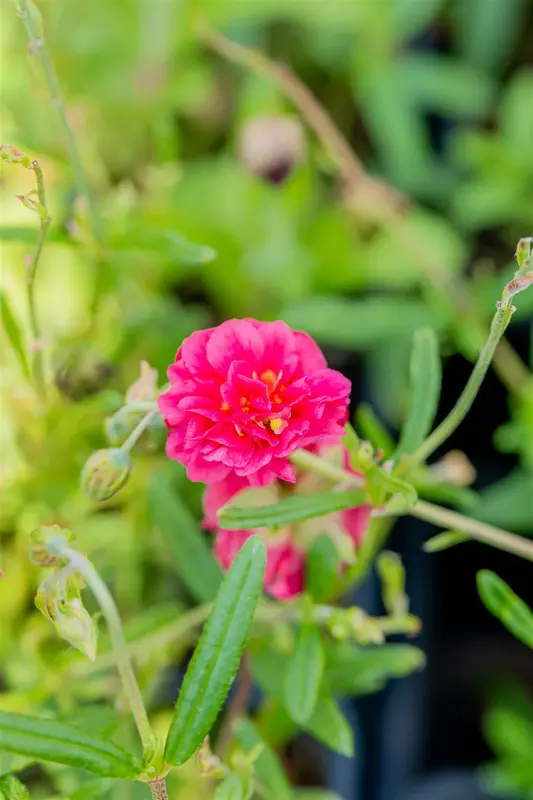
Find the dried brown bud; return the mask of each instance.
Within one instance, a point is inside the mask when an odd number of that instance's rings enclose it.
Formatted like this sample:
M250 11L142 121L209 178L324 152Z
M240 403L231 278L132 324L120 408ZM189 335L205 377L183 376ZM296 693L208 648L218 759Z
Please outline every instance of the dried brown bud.
M293 166L303 160L306 148L306 143L302 127L296 118L285 116L265 116L257 117L248 121L241 130L238 143L239 158L244 167L252 174L277 184L283 181L288 175Z

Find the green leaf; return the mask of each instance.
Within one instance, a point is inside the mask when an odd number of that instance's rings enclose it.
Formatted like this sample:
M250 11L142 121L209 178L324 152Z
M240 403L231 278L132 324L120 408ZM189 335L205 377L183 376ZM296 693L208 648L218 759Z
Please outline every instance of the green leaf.
M0 226L0 241L12 242L30 244L35 244L37 235L35 229L31 227ZM47 242L53 242L72 243L74 242L65 231L59 228L51 228L47 235Z
M264 746L262 751L254 763L254 770L258 780L267 788L269 800L293 800L293 792L284 770L277 756L262 740L252 722L242 719L235 725L235 735L241 747L249 754L261 742Z
M477 519L521 533L529 534L533 526L533 504L531 500L531 488L533 484L533 477L531 472L518 469L500 481L489 486L480 493L478 504L472 509L471 514Z
M5 331L12 347L16 354L26 379L30 379L30 370L23 342L22 333L19 324L14 316L5 293L0 289L0 311Z
M326 682L331 693L358 696L380 691L390 679L404 677L423 667L425 663L424 653L414 646L401 644L384 644L377 647L369 647L361 648L347 642L332 642L327 650L326 671Z
M330 297L314 297L287 307L281 317L293 328L304 330L323 344L351 349L368 350L396 338L410 338L415 330L426 325L431 325L433 313L426 303L416 300L387 296L381 297L369 297L362 300L352 300Z
M153 522L161 531L171 554L177 571L187 588L196 600L203 602L213 601L222 579L222 573L214 558L207 542L197 523L192 516L166 478L161 475L154 475L149 486L148 497L148 511Z
M308 552L305 566L306 574L306 589L316 603L325 602L329 597L335 585L340 572L340 558L338 550L330 536L322 533L313 543Z
M397 36L403 38L412 37L419 33L422 33L438 15L444 4L445 0L404 0L393 0L392 7L394 29Z
M387 430L375 414L371 406L365 403L358 406L355 417L356 425L358 431L363 439L371 442L374 447L382 449L384 458L390 457L394 450L394 440Z
M435 536L426 541L423 546L423 550L428 553L438 552L449 548L464 542L469 541L469 537L463 533L455 531L446 531Z
M500 114L502 136L512 149L529 165L533 165L533 155L531 151L531 139L533 127L533 68L528 68L516 73L508 85L504 95Z
M506 628L517 638L529 647L533 649L533 613L526 603L515 594L505 581L490 570L482 570L477 573L477 583L478 591L482 601L488 610L501 621Z
M402 56L395 65L399 80L416 103L425 109L449 117L472 119L482 117L490 112L495 96L495 83L482 71L456 58L428 53L416 53Z
M31 800L29 792L23 784L13 775L6 775L1 777L0 778L0 798L5 798L5 800Z
M285 677L284 690L284 705L294 721L301 725L310 718L315 708L324 670L325 656L321 631L313 624L302 624L294 651L290 659Z
M231 773L224 778L220 785L216 789L213 800L250 800L253 793L253 779L249 776L235 773Z
M410 366L410 400L408 413L401 433L400 440L396 454L396 458L404 454L413 453L424 440L430 431L435 417L440 396L441 384L441 366L438 340L433 328L424 328L417 331L413 338L413 345Z
M0 750L31 757L37 760L49 761L83 769L102 776L133 779L141 772L141 764L134 756L111 742L88 736L76 728L57 721L38 718L6 712L0 712Z
M358 506L365 502L364 492L360 490L342 492L324 492L306 497L289 497L276 504L259 507L240 507L231 503L223 507L218 513L219 524L224 529L245 529L277 526L326 515L338 511Z
M311 718L303 725L304 729L329 748L347 757L352 757L354 753L353 731L336 701L331 697L320 697Z
M241 655L249 635L255 611L262 589L266 559L265 545L259 537L253 536L246 542L237 555L219 590L213 609L205 626L188 668L178 698L165 747L165 758L168 763L180 765L190 758L208 734L221 708L238 668Z

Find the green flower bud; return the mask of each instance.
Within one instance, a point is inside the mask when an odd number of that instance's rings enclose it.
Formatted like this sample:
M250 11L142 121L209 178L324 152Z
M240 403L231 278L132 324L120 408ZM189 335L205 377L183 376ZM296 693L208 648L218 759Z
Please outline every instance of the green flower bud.
M107 500L117 493L127 482L132 467L129 454L118 448L97 450L88 459L81 472L81 486L84 493L90 500L99 501Z
M31 561L39 566L48 567L60 567L65 564L65 560L58 556L51 554L48 549L48 542L53 539L61 537L67 541L71 542L74 538L73 532L55 524L50 526L43 525L39 528L33 531L30 536L31 541L29 555Z
M96 659L97 645L97 631L92 618L84 607L80 599L76 598L69 603L57 608L54 626L58 635L72 646L88 657L92 661Z

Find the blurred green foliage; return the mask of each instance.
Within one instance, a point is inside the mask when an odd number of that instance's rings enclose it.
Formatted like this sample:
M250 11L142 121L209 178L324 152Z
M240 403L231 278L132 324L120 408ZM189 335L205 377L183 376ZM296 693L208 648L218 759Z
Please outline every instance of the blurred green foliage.
M27 535L37 524L58 522L71 528L112 587L133 639L164 632L136 661L163 731L170 715L161 697L161 669L185 655L191 633L168 638L168 624L198 593L194 574L184 570L181 558L198 559L187 547L187 527L200 517L200 487L187 484L181 469L147 447L124 491L97 510L78 491L79 471L89 454L104 445L103 419L117 411L144 358L163 375L183 337L231 315L284 319L318 337L334 366L350 368L354 354L364 354L374 404L390 426L397 427L407 408L408 361L413 331L428 324L437 331L442 351L476 357L481 333L509 276L515 240L533 230L533 71L525 53L532 23L527 0L332 0L331 4L312 0L120 0L41 0L46 36L84 167L93 189L104 243L102 255L92 236L86 206L79 202L59 120L17 13L6 0L0 33L3 80L2 137L42 161L53 225L39 268L36 289L48 374L54 375L57 388L45 416L39 416L22 367L2 330L0 449L0 566L0 655L5 692L0 698L1 709L24 712L36 707L68 718L74 708L115 696L118 684L110 669L92 667L58 641L31 604L38 578L27 558ZM272 81L224 61L206 46L195 24L199 16L234 40L289 63L324 105L368 169L413 199L402 212L401 229L417 241L416 255L393 226L376 226L347 202L330 157L309 132L285 180L275 184L242 165L241 142L250 120L266 115L295 117L295 110ZM525 534L532 532L533 390L511 391L508 423L497 432L496 446L519 455L520 469L484 492L473 514ZM14 197L33 188L30 176L14 166L2 170L0 240L2 311L7 328L20 325L25 348L29 340L23 261L37 237L32 216ZM48 766L33 779L32 797L102 797L105 788L88 781L79 792L79 772ZM184 537L171 548L151 510L149 477L165 475L156 492L170 486L168 514L180 519ZM76 717L88 732L118 726L118 741L130 735L122 712L101 704ZM171 778L184 800L210 796L191 763ZM377 688L401 667L385 666L367 681ZM533 297L521 296L516 317L531 318ZM112 799L136 798L137 787L118 785ZM465 311L458 299L465 290L472 301ZM2 763L2 772L24 766Z

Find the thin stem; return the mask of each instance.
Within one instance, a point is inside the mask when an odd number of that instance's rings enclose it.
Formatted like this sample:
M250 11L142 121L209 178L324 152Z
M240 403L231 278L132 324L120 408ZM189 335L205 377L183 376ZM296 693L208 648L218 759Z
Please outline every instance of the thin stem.
M31 7L27 0L16 0L18 7L18 12L24 23L30 42L30 53L36 57L41 65L48 88L52 98L52 103L57 110L64 133L70 161L72 165L79 194L86 198L91 227L95 239L100 240L101 236L99 221L95 212L93 199L78 150L73 132L69 122L65 105L61 93L59 81L49 52L46 45L42 23L38 9L32 3Z
M480 316L464 281L459 278L452 279L448 266L434 249L428 247L406 223L405 211L408 204L407 199L392 187L368 173L348 142L329 115L302 81L289 68L273 61L259 51L237 44L212 29L205 22L200 25L200 33L209 47L231 61L271 79L294 104L304 119L333 158L346 185L345 199L348 207L365 216L392 234L404 251L409 253L431 283L437 285L441 291L453 296L456 304L467 314L476 319L483 334L485 330L484 320ZM516 395L523 395L531 382L531 373L508 342L503 339L494 354L494 369L508 389Z
M120 411L125 413L144 412L153 411L158 412L158 406L156 401L140 401L135 403L131 403L122 407Z
M46 216L40 216L40 229L35 251L30 260L27 272L27 293L30 321L30 327L33 340L33 365L35 381L41 400L45 400L45 388L44 369L41 336L35 298L35 278L42 251L48 234L51 218L47 211L44 177L42 169L38 161L34 160L31 165L36 177L38 198L38 202L46 212Z
M462 421L470 409L476 397L482 382L488 370L497 346L507 326L514 310L513 306L509 303L500 302L492 322L489 337L483 349L464 389L453 409L440 424L420 446L410 458L409 463L411 465L426 461L429 456L441 445L445 442Z
M317 473L336 482L346 483L347 482L354 486L365 486L365 478L349 472L335 465L330 463L315 455L305 450L297 450L289 456L289 460L296 466L305 471L309 471Z
M62 541L54 543L57 554L69 559L70 565L82 574L90 587L101 609L106 621L111 639L116 663L127 699L145 752L153 752L155 739L148 718L140 690L136 679L118 611L111 593L90 561L81 554L66 546Z
M153 800L168 800L168 794L166 786L166 781L164 777L161 777L149 782L149 786L152 793Z
M151 411L144 416L121 447L121 451L127 453L132 449L149 425L153 418L157 415L158 411Z
M522 557L533 562L533 541L488 524L464 516L458 513L424 501L418 501L409 514L447 529L451 529L466 533L469 537Z
M407 510L406 514L437 524L446 529L458 530L467 534L472 538L505 551L527 559L533 561L533 541L450 510L420 500ZM334 473L329 469L330 465L325 462L318 466L316 462L322 460L317 457L310 459L300 459L300 450L290 456L291 461L301 466L305 463L307 469L329 477L334 481L359 485L359 479L350 472L336 468Z

